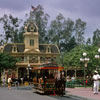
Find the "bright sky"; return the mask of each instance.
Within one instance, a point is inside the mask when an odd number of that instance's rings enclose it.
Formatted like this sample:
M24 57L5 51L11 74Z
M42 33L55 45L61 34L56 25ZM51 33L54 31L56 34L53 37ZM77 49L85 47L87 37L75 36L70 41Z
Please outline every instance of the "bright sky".
M85 36L90 37L94 34L92 34L97 28L100 29L100 0L0 0L0 17L4 15L5 14L12 14L12 15L20 18L24 18L26 13L30 13L29 12L31 9L31 5L35 6L35 7L40 4L41 5L43 6L44 10L45 13L49 14L51 19L53 19L60 13L62 13L66 19L69 18L70 18L75 21L76 19L80 18L87 23L87 27L86 31Z

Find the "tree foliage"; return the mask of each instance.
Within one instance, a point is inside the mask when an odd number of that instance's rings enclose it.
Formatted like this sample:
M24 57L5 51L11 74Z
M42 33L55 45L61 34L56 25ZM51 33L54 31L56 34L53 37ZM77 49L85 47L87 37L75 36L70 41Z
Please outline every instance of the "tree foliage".
M62 44L64 48L63 52L64 51L67 51L68 52L77 46L77 44L75 40L75 37L74 36L70 38L72 39L68 40L70 41L66 43L66 42Z
M99 29L95 29L97 30L93 32L93 45L98 45L96 46L100 45L100 30Z
M87 45L91 45L92 44L91 39L92 38L88 38L86 42Z
M60 51L65 51L65 50L67 46L65 45L68 45L70 42L72 38L73 40L72 35L74 29L73 25L74 27L74 22L70 19L68 17L67 21L62 14L59 14L56 18L56 19L51 22L48 32L48 37L49 43L52 43L57 44L58 48L59 46Z
M69 52L65 53L64 60L64 65L67 67L71 66L72 68L72 66L76 67L80 66L80 64L79 60L83 51L81 48L83 47L80 46L78 46L76 47Z
M59 14L56 18L56 19L51 22L49 30L48 29L49 42L59 45L58 46L60 49L60 45L63 38L63 31L65 27L64 26L65 19L62 14ZM51 36L52 36L52 37L51 38Z
M80 62L80 58L83 58L82 54L84 53L82 52L86 52L87 53L87 57L90 58L89 63L88 61L87 72L91 72L96 69L96 68L100 62L95 58L95 55L98 54L98 47L89 45L80 45L82 46L77 46L69 52L65 53L64 56L64 64L65 68L68 67L80 67L84 68L84 62Z
M16 67L16 62L18 61L15 57L8 55L10 54L4 53L0 53L0 70L3 71L5 69L15 69Z
M15 18L11 15L7 15L5 14L4 16L0 18L0 22L2 23L4 31L5 37L6 42L8 42L9 38L10 39L12 40L10 41L15 43L18 42L19 37L18 36L20 30L19 29L20 24L21 20L19 20L16 16Z
M75 35L76 43L79 45L84 43L84 35L83 37L84 33L84 32L86 28L86 22L83 22L80 18L76 20L75 27Z

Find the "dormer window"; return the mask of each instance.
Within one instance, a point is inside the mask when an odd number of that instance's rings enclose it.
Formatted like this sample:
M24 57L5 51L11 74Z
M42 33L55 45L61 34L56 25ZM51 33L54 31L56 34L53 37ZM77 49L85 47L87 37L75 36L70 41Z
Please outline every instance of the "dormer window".
M16 52L16 47L14 47L14 52Z
M46 51L48 52L46 53L51 53L51 48L52 47L48 46Z
M30 42L30 46L34 46L34 40L31 39Z
M50 48L48 48L48 54L50 52Z
M17 53L17 46L14 45L12 49L13 54L14 53Z

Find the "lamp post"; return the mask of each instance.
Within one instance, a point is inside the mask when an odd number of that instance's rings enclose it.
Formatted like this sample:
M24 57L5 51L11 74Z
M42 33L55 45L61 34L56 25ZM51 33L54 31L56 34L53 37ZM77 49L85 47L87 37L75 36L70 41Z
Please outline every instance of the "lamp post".
M29 82L30 75L28 74L30 74L30 70L31 70L30 64L29 63L27 69L26 67L27 71L27 75L28 81Z
M95 55L95 58L98 59L100 58L100 48L99 47L98 52L99 54ZM98 67L97 65L96 70L99 71L100 69L99 65Z
M86 57L87 55L88 54L84 52L83 54L83 58L80 58L80 61L84 63L84 87L86 87L86 81L85 83L86 79L86 72L87 64L90 59Z

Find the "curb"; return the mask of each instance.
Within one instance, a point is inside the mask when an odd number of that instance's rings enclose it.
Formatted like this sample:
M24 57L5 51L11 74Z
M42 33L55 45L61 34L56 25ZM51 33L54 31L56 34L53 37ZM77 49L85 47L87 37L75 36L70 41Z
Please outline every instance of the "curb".
M77 98L87 100L99 100L97 99L92 99L80 96L71 94L70 93L66 93L68 94L65 94L65 96L71 96L69 97L74 99Z

